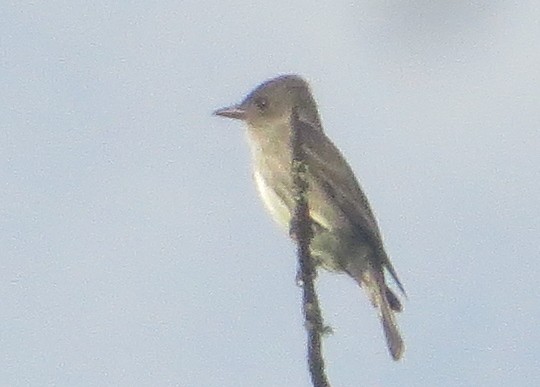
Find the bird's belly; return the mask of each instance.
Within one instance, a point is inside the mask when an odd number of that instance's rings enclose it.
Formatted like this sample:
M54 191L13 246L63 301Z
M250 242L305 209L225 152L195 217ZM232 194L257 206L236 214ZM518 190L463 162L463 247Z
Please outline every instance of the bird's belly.
M263 203L273 219L285 230L288 231L291 218L290 212L284 201L266 181L265 179L259 171L255 170L253 174L257 189Z
M316 223L313 238L310 244L310 250L313 258L319 267L332 271L344 271L348 265L350 260L358 260L367 262L367 257L372 253L370 248L355 237L350 231L345 229L335 230L329 230ZM267 182L261 173L255 170L253 174L258 192L266 208L274 220L288 233L291 219L290 211L283 200Z

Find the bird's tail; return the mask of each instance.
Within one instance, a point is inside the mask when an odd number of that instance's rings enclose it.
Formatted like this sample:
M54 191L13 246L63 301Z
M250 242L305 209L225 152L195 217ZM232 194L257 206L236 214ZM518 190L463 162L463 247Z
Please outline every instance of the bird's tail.
M399 360L402 356L405 348L403 340L399 331L395 317L395 312L400 312L402 308L400 302L397 297L386 285L383 272L373 268L369 268L361 273L360 283L366 290L372 303L378 310L380 319L382 324L386 339L388 348L394 360Z

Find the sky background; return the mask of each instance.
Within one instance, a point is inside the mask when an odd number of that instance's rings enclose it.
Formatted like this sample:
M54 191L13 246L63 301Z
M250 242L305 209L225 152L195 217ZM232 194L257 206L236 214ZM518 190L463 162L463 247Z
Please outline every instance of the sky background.
M214 109L240 101L256 84L282 73L297 73L309 80L319 105L325 130L347 157L369 198L380 223L387 249L410 296L398 321L408 346L402 363L390 360L376 315L362 291L346 276L321 272L318 285L325 320L335 331L323 342L328 374L333 386L540 386L540 294L539 290L540 255L540 9L536 1L396 1L326 2L277 0L273 2L233 1L32 1L3 1L0 11L0 384L78 386L309 386L300 303L301 291L295 284L296 264L295 247L263 211L252 182L244 129L240 123L210 116Z

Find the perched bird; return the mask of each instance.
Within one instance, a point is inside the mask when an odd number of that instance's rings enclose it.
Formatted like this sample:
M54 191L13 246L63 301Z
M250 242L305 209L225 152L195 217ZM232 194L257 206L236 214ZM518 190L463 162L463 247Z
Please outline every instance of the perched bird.
M265 82L253 90L240 104L216 110L214 115L243 120L246 124L253 165L254 179L261 198L271 215L288 232L295 206L294 190L291 164L292 158L291 135L293 130L301 130L302 147L307 167L308 192L307 197L313 232L310 251L316 265L332 271L347 273L366 291L372 303L378 310L389 350L394 360L400 359L404 351L404 344L397 325L394 313L403 310L398 298L385 282L385 269L405 296L405 291L384 248L377 222L365 196L350 167L338 149L324 133L316 104L307 82L297 75L283 75ZM294 108L298 123L292 127L291 115Z

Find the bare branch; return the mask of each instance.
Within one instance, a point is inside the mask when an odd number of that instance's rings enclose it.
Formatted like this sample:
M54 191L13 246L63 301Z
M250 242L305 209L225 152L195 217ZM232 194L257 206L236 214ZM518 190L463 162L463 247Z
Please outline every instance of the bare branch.
M308 353L308 363L313 387L330 387L325 373L324 360L322 354L321 344L324 327L314 283L316 276L316 269L310 254L310 244L312 237L312 231L308 201L308 167L305 161L305 155L302 147L304 130L298 116L297 111L294 107L291 116L292 173L295 196L295 210L292 217L291 232L297 243L298 269L297 277L302 285L303 293L303 311L308 337L307 349Z

